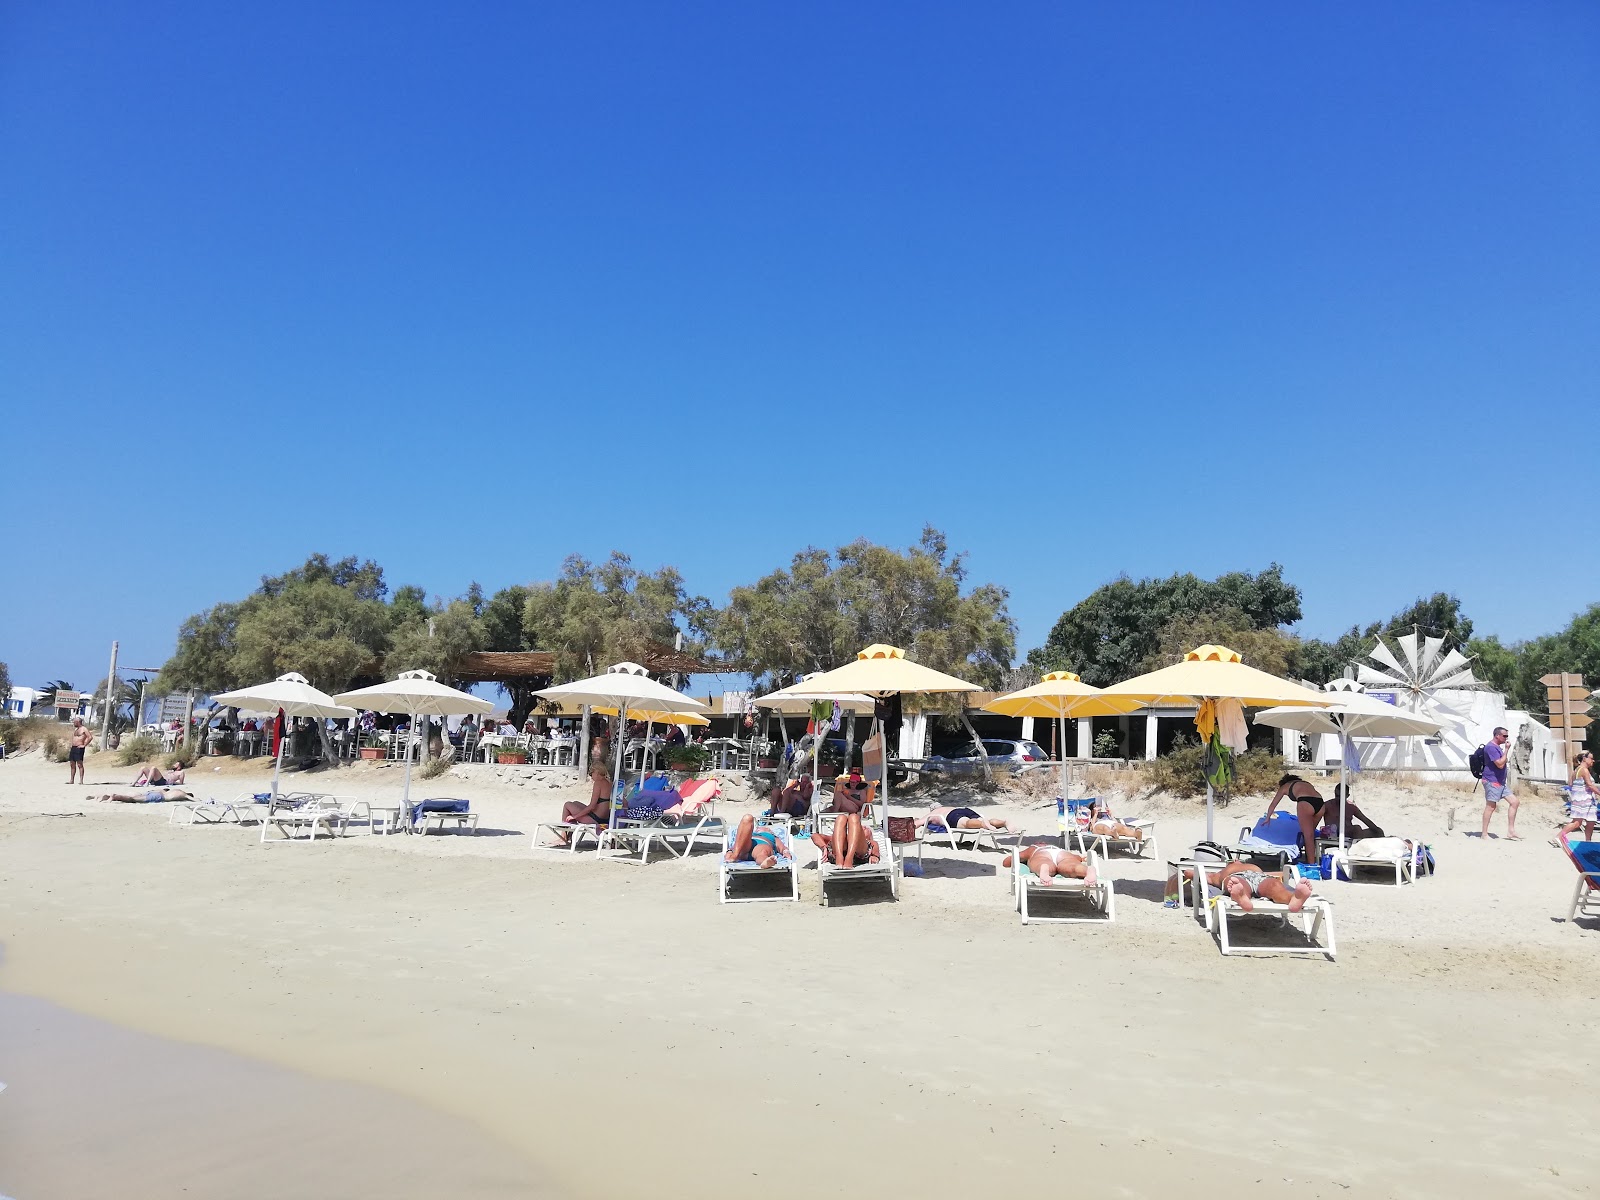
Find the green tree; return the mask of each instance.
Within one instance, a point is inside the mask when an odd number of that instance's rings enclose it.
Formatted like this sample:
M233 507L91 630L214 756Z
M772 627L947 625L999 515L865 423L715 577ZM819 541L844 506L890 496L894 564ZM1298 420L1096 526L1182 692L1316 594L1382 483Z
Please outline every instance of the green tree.
M1181 661L1185 653L1199 645L1220 644L1237 651L1248 665L1275 675L1287 675L1300 644L1298 640L1276 628L1259 629L1252 627L1250 618L1240 610L1231 607L1198 616L1180 618L1168 623L1159 634L1157 649L1141 663L1140 671L1151 671Z
M410 623L395 633L385 661L385 674L392 675L405 670L421 669L429 671L442 681L458 686L463 682L460 673L462 663L467 655L485 647L486 639L484 628L470 601L458 598L447 605L436 606L423 621Z
M6 706L9 700L12 686L7 663L0 662L0 713L7 711Z
M1514 703L1520 689L1520 647L1503 645L1497 637L1491 635L1483 638L1474 638L1465 645L1464 651L1474 659L1472 666L1476 678L1503 693Z
M965 555L950 553L944 534L928 526L917 544L902 551L861 540L839 548L833 555L811 547L795 555L788 570L781 569L731 593L728 606L716 617L715 639L730 665L780 687L801 675L842 665L866 645L881 642L899 646L913 660L987 686L998 686L1008 673L1015 650L1015 624L1007 611L1008 593L990 583L966 590Z
M1042 671L1070 669L1090 683L1101 687L1138 673L1160 650L1163 630L1223 613L1231 623L1242 619L1250 630L1273 630L1301 619L1301 591L1283 579L1282 567L1275 563L1257 574L1234 572L1208 582L1186 572L1163 579L1132 580L1125 576L1101 587L1062 615L1042 646L1029 653L1029 664Z
M556 656L555 680L566 681L593 674L618 661L643 659L650 643L672 645L678 633L684 633L688 652L702 653L711 606L705 598L689 594L677 569L667 566L652 574L634 568L628 556L615 552L598 566L577 555L565 559L561 576L554 582L527 587L520 636L526 645L551 652Z

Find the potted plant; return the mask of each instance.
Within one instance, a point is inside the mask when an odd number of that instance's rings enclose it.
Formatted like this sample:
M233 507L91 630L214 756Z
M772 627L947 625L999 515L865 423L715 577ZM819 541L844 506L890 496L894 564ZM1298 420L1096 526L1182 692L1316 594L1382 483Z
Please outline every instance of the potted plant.
M375 745L359 746L359 755L361 759L370 761L381 760L385 757L386 750L383 746Z
M511 747L496 747L494 751L496 762L500 764L511 765L525 765L529 757L527 750L521 747L509 746Z
M696 774L704 770L711 758L711 751L706 747L690 743L685 743L668 747L664 753L665 762L669 770L691 774Z

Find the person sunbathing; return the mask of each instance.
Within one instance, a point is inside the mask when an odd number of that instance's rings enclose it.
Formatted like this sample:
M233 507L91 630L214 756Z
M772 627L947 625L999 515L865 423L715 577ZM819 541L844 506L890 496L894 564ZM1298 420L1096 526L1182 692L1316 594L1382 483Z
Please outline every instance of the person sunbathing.
M927 817L928 825L939 824L948 830L975 830L997 832L1012 832L1012 828L1007 820L986 818L975 810L965 807L947 807L931 809Z
M1146 830L1124 824L1112 815L1109 806L1100 801L1096 801L1092 810L1089 824L1087 828L1088 832L1122 839L1142 841L1146 835Z
M1353 840L1385 836L1384 831L1349 798L1344 785L1335 786L1333 799L1326 806L1326 830L1318 830L1320 838L1337 838L1342 824L1345 840Z
M1255 898L1285 904L1291 913L1299 913L1311 895L1312 887L1308 881L1298 880L1291 889L1279 873L1262 871L1249 862L1237 861L1224 865L1215 875L1208 873L1208 882L1226 895L1244 912L1252 912Z
M822 853L824 860L834 865L847 868L863 863L875 863L881 859L877 841L862 823L858 813L841 813L834 824L832 834L814 833L811 840Z
M835 813L859 814L867 805L871 794L871 790L859 767L851 767L847 775L842 781L837 779L834 784L832 804L827 811Z
M147 786L151 787L174 786L183 784L185 776L179 759L170 770L164 770L160 764L153 762L146 764L138 774L132 784L134 788Z
M769 808L765 816L775 816L804 817L809 813L814 788L810 774L802 774L799 779L789 781L781 789L775 786L771 794Z
M98 800L125 803L146 803L180 801L191 801L195 799L193 794L181 789L168 787L166 788L157 788L137 794L107 793L100 796Z
M1049 886L1055 876L1082 879L1089 887L1097 884L1097 872L1087 857L1045 844L1036 844L1022 847L1018 851L1022 864L1028 867L1044 886ZM1010 868L1013 864L1013 857L1007 854L1000 865Z
M744 814L736 828L732 848L725 853L726 861L735 863L753 860L761 869L770 869L784 858L781 836L776 830L769 828L756 829L754 815Z

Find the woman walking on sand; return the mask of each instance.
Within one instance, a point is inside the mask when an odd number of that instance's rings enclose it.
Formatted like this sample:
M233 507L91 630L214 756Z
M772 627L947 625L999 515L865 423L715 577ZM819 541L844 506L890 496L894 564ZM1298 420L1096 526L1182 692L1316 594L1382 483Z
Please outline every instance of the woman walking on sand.
M1569 791L1569 821L1559 828L1556 838L1550 844L1560 847L1562 839L1582 828L1585 842L1593 839L1595 825L1600 818L1597 814L1597 799L1600 795L1600 791L1593 778L1594 755L1587 750L1578 752L1573 762L1573 776Z

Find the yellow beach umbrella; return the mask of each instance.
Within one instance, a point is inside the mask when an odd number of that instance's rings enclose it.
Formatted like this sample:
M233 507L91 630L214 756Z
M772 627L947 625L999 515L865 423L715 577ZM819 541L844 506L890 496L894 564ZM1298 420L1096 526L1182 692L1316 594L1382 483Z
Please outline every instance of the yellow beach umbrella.
M1053 718L1058 722L1062 796L1066 797L1068 790L1064 720L1098 716L1121 716L1144 706L1142 701L1125 697L1108 699L1100 689L1083 682L1078 675L1066 670L1047 673L1038 684L996 698L982 707L987 711L1012 717Z
M676 712L653 710L641 710L629 708L628 716L634 720L644 719L649 723L660 723L666 725L679 725L706 726L710 724L709 719L702 715L690 712ZM596 707L592 711L607 716L615 716L619 713L616 707Z
M859 652L856 659L832 670L814 675L783 690L790 696L830 697L839 693L856 694L881 699L897 694L973 692L981 689L976 685L906 659L902 649L884 644L874 644ZM886 739L884 745L883 800L882 810L887 820L890 785ZM875 718L875 730L882 736L883 721Z
M1182 662L1104 688L1102 695L1109 699L1131 699L1147 704L1175 701L1200 705L1195 724L1206 739L1216 719L1215 702L1229 699L1249 707L1286 706L1326 707L1334 699L1329 695L1280 678L1244 664L1240 655L1227 647L1207 644L1188 652ZM1209 777L1207 783L1207 840L1213 838L1214 816L1214 790Z

